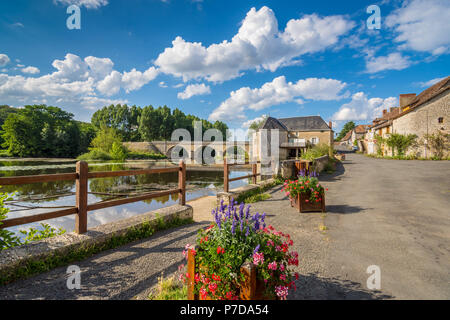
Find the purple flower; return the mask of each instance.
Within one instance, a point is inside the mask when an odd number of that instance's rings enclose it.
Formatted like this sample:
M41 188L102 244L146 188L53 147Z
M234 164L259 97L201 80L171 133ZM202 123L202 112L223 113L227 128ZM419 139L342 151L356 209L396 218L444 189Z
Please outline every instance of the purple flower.
M248 226L247 226L246 230L245 237L248 237L250 232L250 230Z
M245 213L245 217L247 220L249 216L250 208L252 206L248 205Z
M260 247L259 243L255 248L253 252L253 256L254 255L259 251Z
M232 235L234 235L235 234L236 220L233 219L231 230Z
M241 220L240 225L240 230L242 233L244 225L244 220Z

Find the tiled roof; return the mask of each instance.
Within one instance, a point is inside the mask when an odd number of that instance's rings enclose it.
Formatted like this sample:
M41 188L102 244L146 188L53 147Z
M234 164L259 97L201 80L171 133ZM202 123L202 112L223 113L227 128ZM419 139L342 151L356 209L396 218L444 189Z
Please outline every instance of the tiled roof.
M349 130L347 133L340 141L346 141L350 139L352 135L352 131L354 130Z
M449 76L444 79L433 85L422 92L410 103L410 108L415 108L430 100L439 94L450 88L450 76Z
M287 129L278 119L271 117L267 117L264 122L260 125L260 129L277 129L287 131Z
M370 126L368 125L359 125L357 126L356 126L354 130L355 130L355 132L359 134L364 133L365 133L367 129Z
M277 119L290 131L303 131L326 130L331 130L325 121L319 116L308 116L304 117L299 117L285 118Z

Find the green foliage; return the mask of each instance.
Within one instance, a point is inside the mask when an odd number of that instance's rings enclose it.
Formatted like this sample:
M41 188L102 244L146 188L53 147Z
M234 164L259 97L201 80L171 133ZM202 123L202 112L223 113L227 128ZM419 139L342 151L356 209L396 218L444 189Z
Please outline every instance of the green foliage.
M149 159L154 159L156 160L161 159L165 159L167 158L165 155L157 153L149 152L143 152L129 151L127 155L127 159L139 160L140 159L144 160Z
M147 238L151 236L157 231L193 223L192 219L183 219L176 217L157 226L147 221L138 227L130 228L125 234L114 236L108 239L105 243L88 245L66 252L56 252L42 259L25 261L19 266L11 270L7 270L0 274L0 285L9 283L18 279L25 278L35 274L45 272L60 266L66 265L75 261L79 261L87 258L99 252L111 249L134 241Z
M110 152L114 143L122 144L121 143L122 141L120 136L117 131L113 128L108 127L104 125L101 128L97 133L95 138L92 140L91 145L92 149L95 149L108 153Z
M253 201L250 199L259 197L257 196L261 194L262 194L273 187L277 185L281 185L284 181L281 177L276 177L272 183L268 183L263 186L261 186L252 190L247 191L240 194L235 200L239 203L245 202L243 203L251 203L248 201Z
M261 125L267 118L268 117L264 115L261 120L252 122L249 127L249 129L256 130L254 131L258 130Z
M81 155L76 159L85 161L90 160L112 160L112 158L110 154L101 150L97 149L92 149L92 150L84 154Z
M294 199L297 195L301 193L309 196L309 201L314 202L320 202L326 190L320 185L318 178L314 177L306 176L299 176L297 180L293 181L290 180L285 182L284 186L282 190L287 192L285 193Z
M123 143L117 142L115 141L112 145L110 153L111 157L115 160L120 160L122 161L126 159L127 157L127 149L121 144Z
M438 160L443 159L445 151L450 149L450 134L438 130L432 134L425 135L424 137L427 141L429 146L430 146L434 153L433 160Z
M64 111L59 108L45 105L28 105L23 108L9 114L2 126L2 137L4 141L2 146L8 148L8 153L15 156L26 157L75 157L82 152L83 147L80 142L87 137L82 138L80 127L77 122L73 120L73 114Z
M156 288L150 294L148 298L151 300L187 300L187 286L184 285L173 276L166 279L165 280L162 274L158 279L158 283Z
M32 241L40 240L58 235L65 233L65 230L61 228L56 229L45 223L41 223L42 229L31 228L27 231L23 230L19 231L23 236L23 239L19 238L12 232L8 230L4 229L0 229L0 250L2 250L21 245L26 244ZM0 193L0 226L2 223L2 221L6 219L9 212L9 209L5 205L5 201L13 199L6 193Z
M383 156L383 153L382 146L385 142L385 139L381 137L383 136L377 135L375 135L374 138L374 142L377 147L377 155L379 156Z
M308 160L313 160L317 158L321 157L325 155L329 155L330 151L330 146L324 143L319 143L321 144L316 145L309 149L308 149L306 153L302 154L301 159Z
M135 106L129 107L126 105L117 104L117 105L106 106L94 113L91 119L92 125L99 129L105 126L111 127L117 131L125 141L140 141L140 135L138 129L139 123L139 119L142 109Z
M205 230L200 230L197 237L197 249L195 255L197 262L195 268L194 290L204 299L208 297L215 299L236 299L239 294L239 287L243 284L245 277L240 271L241 266L246 262L254 264L257 270L257 278L265 283L265 289L264 293L267 298L273 298L277 296L286 297L288 288L290 288L293 274L289 266L298 265L298 253L289 251L289 246L294 245L289 236L275 230L269 225L266 229L265 214L259 214L251 215L248 206L246 210L243 203L238 207L231 203L229 208L221 203L220 208L213 211L216 222Z
M170 140L173 130L180 128L185 129L190 133L192 141L194 138L194 121L202 121L202 134L209 129L216 129L220 131L225 141L226 130L228 129L227 125L219 121L212 123L206 120L204 120L192 115L186 115L178 109L171 111L167 106L155 108L151 105L143 108L141 112L139 123L139 131L142 140L146 141L163 140Z
M266 193L259 193L254 195L253 195L245 199L244 203L253 203L266 200L271 198L271 195Z
M0 229L0 250L2 250L19 245L20 245L20 239L12 232L8 230L4 229ZM4 202L11 199L10 198L7 193L0 193L0 225L3 225L2 221L6 219L9 212L9 209L4 206Z
M395 150L397 151L397 155L403 156L408 148L416 144L417 135L413 134L404 135L395 133L392 133L385 141L388 146L392 148L393 152L393 155L395 155Z
M43 239L52 237L63 234L66 232L63 228L58 228L58 229L51 227L49 224L43 223L40 224L42 228L41 230L35 228L31 228L27 231L23 230L18 231L23 235L25 239L21 240L21 244L26 244L31 242L34 241L42 240Z
M340 141L349 131L354 129L356 126L354 122L352 121L350 121L345 124L342 129L338 136L337 136L335 140L338 141Z

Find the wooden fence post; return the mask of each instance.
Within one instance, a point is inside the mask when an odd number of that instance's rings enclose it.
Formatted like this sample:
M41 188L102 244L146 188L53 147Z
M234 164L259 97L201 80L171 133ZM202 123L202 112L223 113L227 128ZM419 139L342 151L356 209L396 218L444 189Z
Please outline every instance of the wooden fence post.
M252 175L253 173L252 183L255 184L257 183L257 164L255 163L253 164L252 165Z
M194 255L192 250L196 250L194 246L191 246L188 250L187 254L188 258L187 267L187 272L189 276L187 279L187 299L190 300L196 300L196 296L194 291L195 263L195 255Z
M77 175L76 186L76 206L78 211L76 216L75 225L75 232L79 234L85 233L87 230L87 207L88 185L88 166L87 162L83 161L78 161L76 164L76 171Z
M240 270L241 274L243 274L245 278L245 280L240 289L240 298L243 300L255 300L256 298L256 289L257 285L256 280L256 268L253 263L247 262L246 262L241 266Z
M224 160L224 192L229 192L229 181L228 183L229 176L227 160L225 158Z
M180 168L178 178L180 192L179 195L179 204L181 205L185 205L186 201L186 165L184 161L182 160L180 160L179 164Z

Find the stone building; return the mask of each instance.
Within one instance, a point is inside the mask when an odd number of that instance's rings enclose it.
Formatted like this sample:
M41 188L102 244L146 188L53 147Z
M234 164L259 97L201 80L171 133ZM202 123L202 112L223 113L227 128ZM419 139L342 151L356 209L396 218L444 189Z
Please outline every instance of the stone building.
M332 129L331 121L328 125L320 116L308 116L306 117L278 118L269 117L262 123L255 136L256 155L261 152L261 130L268 130L266 131L278 130L279 160L285 160L300 157L302 153L304 153L308 147L323 143L327 144L330 147L333 143L334 132Z
M401 113L393 118L392 128L392 132L402 134L416 134L418 137L418 145L407 152L413 154L419 157L429 157L434 155L428 146L425 138L427 134L432 134L438 131L448 134L450 133L450 76L449 76L424 91L416 96L413 94L400 96L400 103ZM447 149L447 156L450 155Z
M377 144L376 137L377 135L387 139L391 133L405 134L414 134L418 137L416 146L409 149L407 154L419 157L431 157L433 153L428 146L425 136L439 131L449 134L450 130L449 122L450 116L450 76L428 88L418 95L414 94L401 94L399 98L400 107L391 108L389 112L386 110L383 111L383 116L374 120L372 125L366 134L364 140L367 145L367 153L376 155L379 145L384 155L393 155L392 150L388 147L382 144ZM447 149L447 155L449 154Z

